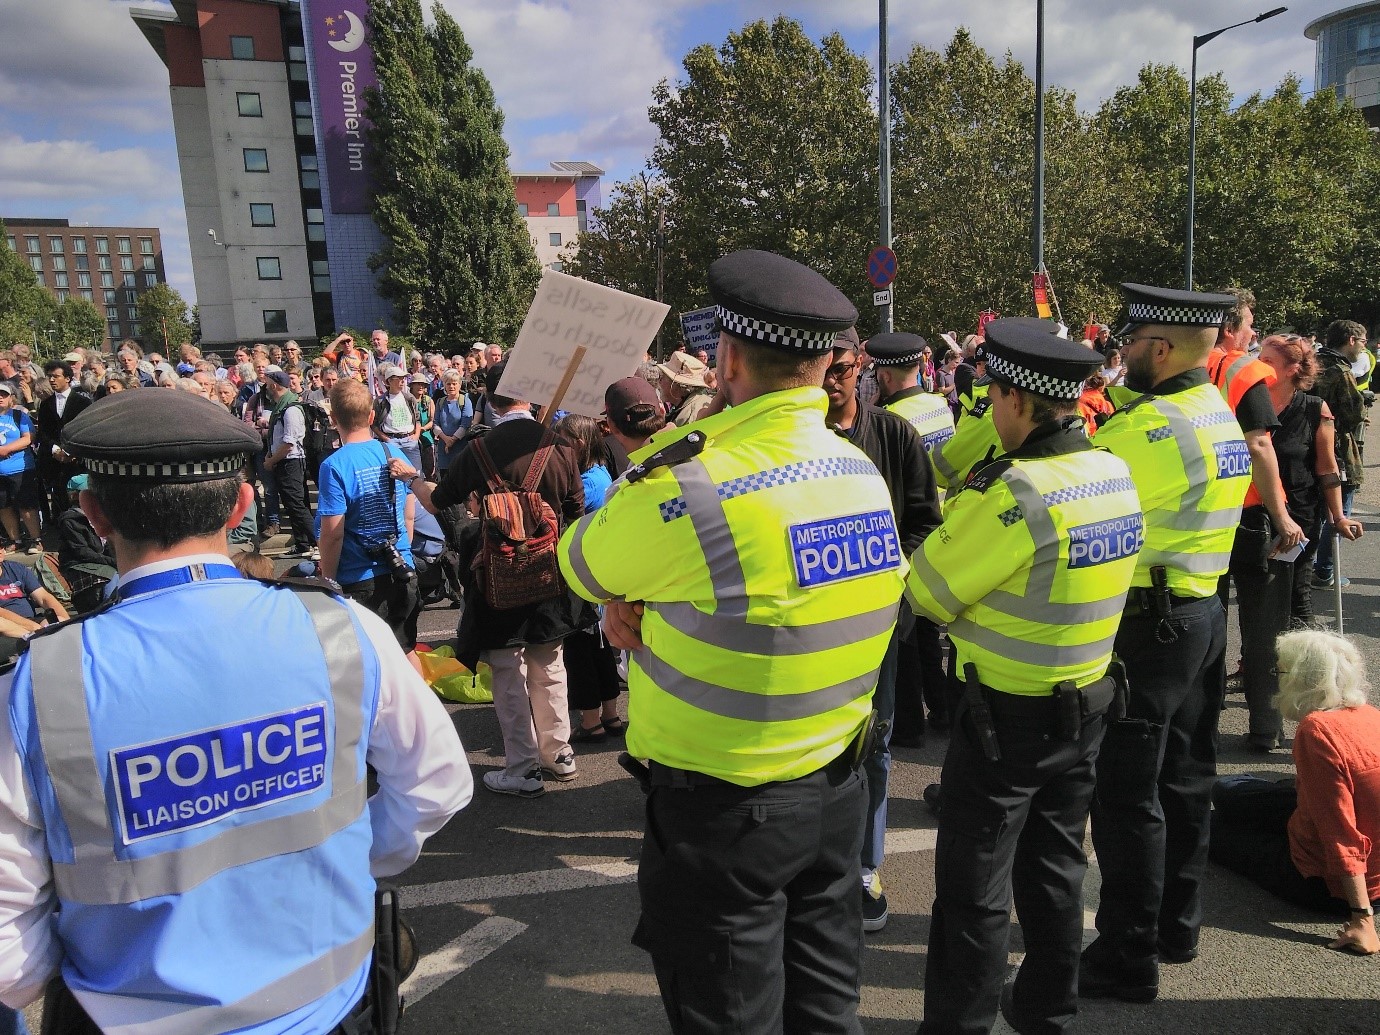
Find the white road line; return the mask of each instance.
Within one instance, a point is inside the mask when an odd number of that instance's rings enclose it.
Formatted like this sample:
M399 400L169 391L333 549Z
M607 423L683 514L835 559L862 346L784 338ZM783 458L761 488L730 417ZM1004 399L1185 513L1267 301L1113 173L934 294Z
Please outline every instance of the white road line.
M513 874L503 874L401 888L401 901L404 908L412 908L473 902L630 883L636 877L637 863L624 859L593 857L574 857L569 867Z
M932 850L936 847L937 830L933 828L917 828L913 829L888 830L886 834L884 851L886 855L904 854Z
M422 958L413 972L400 988L407 1005L411 1006L475 964L527 929L527 925L509 918L494 916L485 919L458 938Z

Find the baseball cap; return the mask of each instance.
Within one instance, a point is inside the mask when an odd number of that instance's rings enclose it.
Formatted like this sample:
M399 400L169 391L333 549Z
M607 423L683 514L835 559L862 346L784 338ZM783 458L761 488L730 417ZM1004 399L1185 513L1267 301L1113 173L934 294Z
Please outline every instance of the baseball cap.
M661 406L661 400L655 388L645 379L639 376L631 376L620 380L610 385L605 394L605 412L615 421L626 420L628 412L636 406L643 405Z

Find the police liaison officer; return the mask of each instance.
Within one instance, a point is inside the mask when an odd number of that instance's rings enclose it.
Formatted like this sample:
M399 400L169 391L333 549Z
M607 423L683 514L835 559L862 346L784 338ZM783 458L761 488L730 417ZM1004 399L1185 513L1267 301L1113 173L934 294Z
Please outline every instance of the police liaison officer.
M1127 716L1109 728L1098 772L1091 832L1102 876L1096 940L1083 952L1079 994L1148 1003L1158 994L1159 961L1183 963L1196 957L1202 916L1201 887L1208 849L1210 794L1215 779L1217 726L1224 691L1225 613L1217 594L1218 579L1227 569L1244 496L1251 481L1251 455L1236 418L1208 376L1209 354L1234 297L1124 284L1129 323L1122 329L1127 388L1143 394L1114 412L1100 428L1096 442L1129 464L1145 512L1145 537L1115 649L1132 674Z
M63 449L85 463L91 482L79 501L98 534L113 541L121 580L118 599L88 616L40 631L0 687L0 1000L20 1008L47 992L45 1020L59 1016L55 1031L171 1035L235 1032L367 1033L395 1005L369 1001L375 930L375 878L396 875L416 861L424 841L470 800L471 774L452 722L377 617L320 586L271 585L241 578L226 556L226 529L236 527L254 499L239 473L260 444L258 433L200 397L179 392L127 392L97 402L64 430ZM234 636L187 635L222 625L229 618L239 623ZM377 772L378 791L366 800L366 763Z
M826 427L823 383L836 333L856 323L855 307L819 274L775 254L743 250L718 259L708 271L721 332L716 373L732 408L681 428L667 428L635 455L626 481L601 509L571 527L561 541L561 568L572 589L588 600L610 603L604 624L612 642L630 649L628 752L647 763L646 829L639 868L641 915L633 941L650 953L672 1032L862 1032L857 1017L862 929L859 862L867 795L860 765L878 671L895 623L904 563L887 486L867 456Z
M1125 463L1089 443L1076 409L1083 382L1101 363L1095 352L1056 336L1052 322L996 319L985 330L990 416L1006 453L976 470L946 509L945 521L912 558L906 596L919 615L947 624L963 684L942 772L943 797L936 851L936 888L927 961L922 1035L989 1032L999 1009L1017 1032L1065 1031L1076 1015L1078 958L1082 934L1083 839L1107 712L1117 695L1111 674L1112 646L1141 542L1141 509ZM1026 944L1026 957L1013 981L1003 987L1012 896Z

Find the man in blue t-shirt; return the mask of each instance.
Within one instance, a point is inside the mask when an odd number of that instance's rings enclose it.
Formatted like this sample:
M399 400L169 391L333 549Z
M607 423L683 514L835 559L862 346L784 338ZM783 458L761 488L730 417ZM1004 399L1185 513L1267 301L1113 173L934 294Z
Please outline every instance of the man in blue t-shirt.
M20 543L20 548L31 554L41 553L38 509L42 502L42 490L32 449L34 426L29 414L23 409L14 406L14 386L8 381L0 380L0 521L10 541ZM23 539L21 543L20 518L23 522Z
M49 609L58 621L65 621L70 616L59 600L43 587L34 570L19 562L4 559L5 550L0 546L0 662L8 661L18 652L21 639L42 625L36 608Z
M331 413L341 436L341 447L321 464L318 480L320 574L339 583L346 595L372 610L388 623L404 650L411 650L416 643L417 581L410 549L409 519L414 503L407 489L388 476L388 457L404 458L395 445L378 441L369 432L374 410L369 390L357 380L341 380L330 393Z

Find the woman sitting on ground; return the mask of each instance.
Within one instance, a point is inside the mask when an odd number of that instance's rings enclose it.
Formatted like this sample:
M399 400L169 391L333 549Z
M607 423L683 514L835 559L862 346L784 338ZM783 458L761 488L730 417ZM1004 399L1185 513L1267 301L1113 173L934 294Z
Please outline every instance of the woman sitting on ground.
M1284 718L1299 720L1293 744L1297 781L1272 782L1250 776L1226 777L1215 787L1211 845L1213 860L1249 878L1277 896L1309 909L1348 915L1330 947L1364 955L1380 952L1372 904L1380 899L1380 711L1368 703L1364 661L1355 646L1342 636L1318 630L1302 630L1284 634L1277 640L1279 693L1275 701Z

